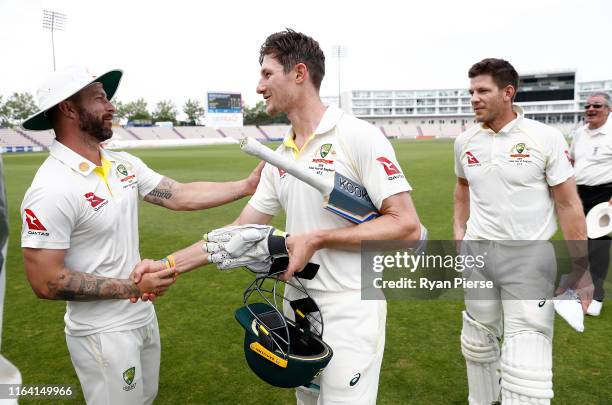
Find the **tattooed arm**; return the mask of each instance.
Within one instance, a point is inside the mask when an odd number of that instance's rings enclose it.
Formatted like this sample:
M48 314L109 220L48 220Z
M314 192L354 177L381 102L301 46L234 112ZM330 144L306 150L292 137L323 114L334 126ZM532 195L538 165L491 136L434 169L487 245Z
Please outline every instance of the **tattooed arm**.
M239 181L229 182L202 182L180 183L167 177L163 177L159 184L144 199L145 201L177 211L196 210L214 207L236 200L248 195L252 195L256 190L264 163L260 163L247 178Z
M44 299L75 301L87 301L111 299L126 299L132 297L139 297L145 292L156 292L156 295L162 295L174 281L174 270L166 270L155 273L150 273L145 276L152 276L145 280L144 276L141 282L137 284L128 279L108 278L71 270L64 266L65 250L24 248L23 253L26 272L28 280L37 296Z

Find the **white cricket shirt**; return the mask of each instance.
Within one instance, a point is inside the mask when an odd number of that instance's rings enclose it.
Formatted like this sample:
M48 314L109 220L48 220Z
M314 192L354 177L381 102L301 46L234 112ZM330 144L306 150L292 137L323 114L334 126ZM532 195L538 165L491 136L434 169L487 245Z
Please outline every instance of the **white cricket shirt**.
M363 185L378 210L385 199L398 193L411 190L399 166L392 146L380 130L368 123L345 113L335 106L329 106L314 133L298 152L293 140L293 129L289 130L283 143L276 152L296 161L300 165L332 182L336 170L346 177ZM323 208L323 196L315 189L272 165L266 164L257 191L249 202L252 207L265 214L276 215L283 209L287 215L285 231L292 234L300 234L318 230L357 226L351 222ZM311 261L320 265L319 272L313 280L305 280L304 285L310 289L328 291L361 290L360 276L361 268L360 253L333 249L321 249L314 254Z
M139 196L144 197L160 183L162 176L148 168L141 160L127 153L101 150L101 156L106 163L108 184L97 172L96 165L55 140L50 147L50 155L41 166L25 196L21 207L22 219L22 247L66 250L65 265L70 270L111 278L127 279L136 264L140 261L139 248L138 215ZM150 302L139 302L135 304L126 299L82 302L68 301L65 317L66 333L75 336L82 336L95 333L133 329L144 325L151 321L155 314L153 306Z
M570 154L574 162L574 168L576 175L577 184L582 185L594 186L603 184L612 183L612 120L608 118L605 124L598 128L592 130L588 128L588 124L578 129L572 143L570 150Z
M555 233L557 225L554 210L554 204L549 188L562 183L573 176L573 170L569 160L567 144L560 131L533 120L524 118L522 108L514 106L517 118L509 123L497 133L479 124L472 127L458 136L455 142L455 174L469 182L470 210L465 239L510 240L547 240Z

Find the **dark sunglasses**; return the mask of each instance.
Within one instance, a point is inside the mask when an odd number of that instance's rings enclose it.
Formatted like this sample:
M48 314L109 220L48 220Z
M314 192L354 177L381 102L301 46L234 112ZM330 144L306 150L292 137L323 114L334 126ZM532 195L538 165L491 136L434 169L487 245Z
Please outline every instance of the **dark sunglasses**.
M587 110L591 107L593 107L595 109L599 109L603 107L605 105L601 104L586 104L584 107L585 110Z

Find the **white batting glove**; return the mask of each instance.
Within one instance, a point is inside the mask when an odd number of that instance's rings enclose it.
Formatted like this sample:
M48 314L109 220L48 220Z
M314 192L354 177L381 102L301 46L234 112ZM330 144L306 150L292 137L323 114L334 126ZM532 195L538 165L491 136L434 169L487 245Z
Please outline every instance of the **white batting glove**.
M204 235L204 243L202 247L205 252L210 253L210 261L217 264L219 270L226 270L238 267L246 267L257 273L267 272L275 258L287 256L287 249L285 243L286 233L266 225L249 224L241 226L233 226L216 229Z

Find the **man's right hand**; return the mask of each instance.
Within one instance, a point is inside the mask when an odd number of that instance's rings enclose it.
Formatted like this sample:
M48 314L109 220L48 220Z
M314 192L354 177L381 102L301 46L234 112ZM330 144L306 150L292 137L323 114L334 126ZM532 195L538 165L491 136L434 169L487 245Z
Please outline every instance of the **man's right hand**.
M169 268L165 262L145 259L136 265L130 276L130 280L136 283L142 294L140 298L144 301L152 301L158 296L163 295L168 288L176 281L176 270L173 268ZM129 299L133 303L138 301L138 297L133 297Z

